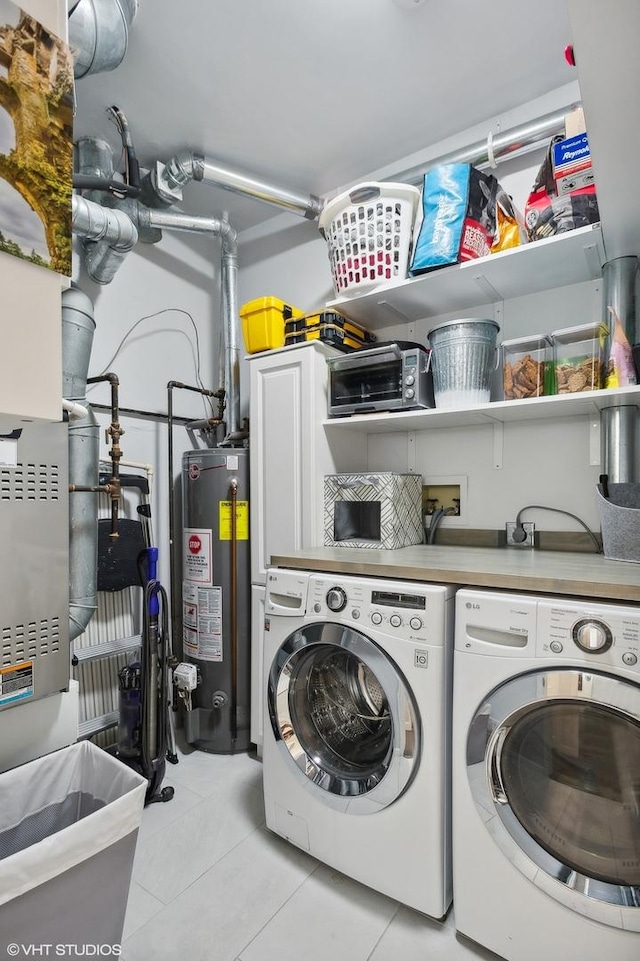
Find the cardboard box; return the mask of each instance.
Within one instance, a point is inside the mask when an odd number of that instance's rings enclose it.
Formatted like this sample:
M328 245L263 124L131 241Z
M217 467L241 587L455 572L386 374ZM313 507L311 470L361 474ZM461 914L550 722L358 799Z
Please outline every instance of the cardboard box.
M563 140L553 145L553 170L556 189L559 196L594 184L594 177L592 168L590 151L587 134L583 132L577 136Z
M378 473L326 474L324 488L324 516L325 546L335 546L395 549L422 543L424 539L422 523L422 476L418 474L404 474L393 472Z

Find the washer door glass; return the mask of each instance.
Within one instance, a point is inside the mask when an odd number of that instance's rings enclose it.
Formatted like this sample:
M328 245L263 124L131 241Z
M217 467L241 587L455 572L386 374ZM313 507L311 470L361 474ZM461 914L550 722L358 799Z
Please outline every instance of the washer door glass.
M572 909L604 923L640 931L640 707L640 687L622 679L594 672L559 670L524 674L500 685L477 710L467 738L467 766L470 788L480 813L494 839L512 863L536 885Z
M319 623L293 634L281 648L271 668L268 695L271 722L276 739L312 788L321 792L325 802L353 813L367 813L388 805L403 792L413 776L418 759L419 731L417 712L403 678L398 669L376 644L359 632L333 624Z

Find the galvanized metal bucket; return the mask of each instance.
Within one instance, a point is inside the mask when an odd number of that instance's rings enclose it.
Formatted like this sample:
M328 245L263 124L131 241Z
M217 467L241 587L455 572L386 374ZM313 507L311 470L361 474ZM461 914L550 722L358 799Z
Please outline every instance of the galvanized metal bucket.
M447 321L432 329L429 335L434 383L435 404L437 408L461 408L480 405L489 402L491 377L498 364L497 336L500 325L494 320L470 318Z

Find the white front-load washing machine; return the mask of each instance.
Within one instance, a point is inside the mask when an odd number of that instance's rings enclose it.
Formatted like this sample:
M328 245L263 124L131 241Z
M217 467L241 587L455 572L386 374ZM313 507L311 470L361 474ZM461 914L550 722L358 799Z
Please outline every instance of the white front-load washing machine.
M451 902L450 833L450 708L454 588L402 581L272 569L268 570L265 608L263 777L267 827L339 871L419 911L436 918L444 916Z
M639 961L640 952L640 608L574 599L462 590L457 593L454 665L453 742L453 858L455 919L458 931L511 961Z

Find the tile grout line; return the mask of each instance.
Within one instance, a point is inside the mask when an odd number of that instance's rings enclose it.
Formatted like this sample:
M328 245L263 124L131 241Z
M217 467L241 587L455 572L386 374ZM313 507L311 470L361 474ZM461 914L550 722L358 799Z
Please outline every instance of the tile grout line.
M378 946L386 934L397 915L399 911L401 906L399 902L396 904L396 908L383 931L380 935L372 949L372 950L368 955L365 961L370 961Z
M210 870L214 867L223 862L226 857L249 838L266 825L266 821L263 821L257 825L246 835L230 848L219 858L211 864L196 877L181 891L168 901L164 901L151 891L141 882L136 880L136 883L165 907L169 906L186 892Z
M321 862L317 861L314 867L291 893L280 906L243 947L240 952L235 961L243 961L242 954L259 936L277 916L306 882L312 877L321 865Z

